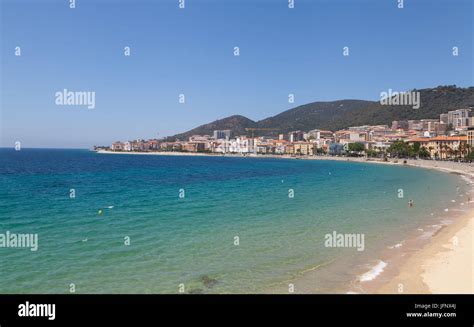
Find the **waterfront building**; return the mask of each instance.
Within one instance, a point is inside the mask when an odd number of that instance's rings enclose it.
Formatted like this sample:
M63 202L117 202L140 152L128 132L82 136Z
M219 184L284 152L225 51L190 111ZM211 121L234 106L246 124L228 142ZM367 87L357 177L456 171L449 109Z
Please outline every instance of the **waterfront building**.
M305 155L310 156L314 155L314 143L308 142L295 142L293 145L293 153L299 155Z
M468 127L467 132L467 143L469 152L473 151L474 149L474 127Z
M421 146L426 148L430 154L431 158L444 159L459 158L463 158L467 153L468 136L436 136L438 137L426 138L414 138L409 140L408 143L412 145L417 142L420 143Z
M330 143L328 149L329 154L334 155L340 155L344 153L344 144L338 143Z
M124 147L122 142L118 141L113 143L112 142L111 150L116 151L123 151L123 147Z

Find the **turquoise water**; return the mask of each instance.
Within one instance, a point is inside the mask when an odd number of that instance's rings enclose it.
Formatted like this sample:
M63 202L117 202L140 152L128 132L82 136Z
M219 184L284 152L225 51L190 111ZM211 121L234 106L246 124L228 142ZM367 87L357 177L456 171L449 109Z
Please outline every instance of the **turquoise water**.
M185 292L206 293L246 293L265 292L296 279L303 271L325 264L339 268L341 262L347 262L346 269L337 269L315 276L312 292L331 292L351 280L350 268L377 256L379 249L402 240L406 234L432 219L446 208L463 183L458 176L421 169L346 162L256 158L188 157L123 155L105 155L82 150L20 150L0 149L0 233L38 233L39 243L38 252L16 248L0 248L0 293L68 293L70 284L74 282L77 293L177 293L180 284L184 284ZM324 247L324 235L334 231L345 233L365 233L365 251L359 252L352 249L330 248ZM407 207L408 198L416 201L413 208ZM398 189L404 189L404 199L398 198ZM75 189L76 197L70 198L70 189ZM288 197L289 189L294 190L294 198ZM130 245L123 244L126 237L130 237ZM239 236L239 245L234 244L235 236ZM180 198L180 189L184 190L184 198Z

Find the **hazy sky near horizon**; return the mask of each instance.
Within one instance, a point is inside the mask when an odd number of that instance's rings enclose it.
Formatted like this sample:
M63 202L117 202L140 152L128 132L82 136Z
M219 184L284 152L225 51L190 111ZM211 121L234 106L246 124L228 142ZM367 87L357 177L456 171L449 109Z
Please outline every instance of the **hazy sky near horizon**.
M295 9L288 9L288 0L186 0L186 9L178 9L178 0L76 0L76 9L70 9L67 0L1 0L1 129L0 146L13 148L15 141L20 141L23 147L89 147L128 139L160 137L185 131L205 123L237 113L257 121L304 103L345 99L379 100L380 92L390 89L398 91L452 84L464 87L473 86L473 0L405 0L403 9L397 9L397 0L295 0ZM78 106L59 106L55 104L55 92L64 90L96 92L95 109ZM295 104L288 104L288 93L295 94ZM186 104L180 104L177 97L182 93L186 98ZM131 47L131 56L123 56L126 45ZM453 46L459 47L459 57L452 56ZM234 46L240 47L240 56L234 56ZM21 47L21 56L15 56L16 46ZM343 56L344 46L349 47L349 56Z

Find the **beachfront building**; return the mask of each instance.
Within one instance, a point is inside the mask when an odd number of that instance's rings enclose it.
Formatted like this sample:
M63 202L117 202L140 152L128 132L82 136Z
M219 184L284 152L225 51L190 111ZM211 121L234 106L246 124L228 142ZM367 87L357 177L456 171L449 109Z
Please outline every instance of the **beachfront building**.
M288 155L298 155L313 156L315 152L316 148L314 143L301 141L303 142L295 142L286 144L284 148L284 153Z
M143 140L133 140L135 141L130 141L130 145L131 151L137 151L137 152L141 151L145 151L146 149L145 145Z
M190 137L189 136L188 142L182 145L183 149L187 149L184 151L191 152L196 152L211 151L211 144L212 140L210 136L208 135L194 135Z
M282 155L286 153L286 148L289 144L289 142L285 140L273 140L272 145L274 149L274 154Z
M113 143L112 142L111 149L113 151L123 151L124 146L122 142L118 141Z
M181 143L179 142L162 142L160 145L160 150L163 151L181 151L182 147Z
M210 151L213 153L217 153L224 154L229 152L228 149L228 148L230 144L231 143L224 139L217 139L215 140L210 142Z
M469 152L473 151L474 147L474 127L468 127L467 132L467 140L468 152Z
M340 155L344 153L345 152L344 148L344 144L333 142L335 143L330 143L328 147L328 153L331 155Z
M234 139L218 139L210 144L210 151L215 153L219 153L226 154L224 153L244 154L248 154L256 152L255 145L255 141L253 138L249 138L245 136L240 136Z
M432 158L445 160L444 159L464 158L467 153L468 147L467 148L468 141L468 137L460 135L461 136L440 136L429 138L413 138L407 142L411 145L418 142L421 146L426 148L430 154Z
M204 152L206 149L206 144L208 143L200 142L186 142L182 144L181 151L188 152Z
M246 154L253 153L255 150L255 139L253 138L249 138L245 136L240 136L235 139L235 152L241 153L242 154Z
M153 151L155 151L159 150L160 146L160 142L157 140L156 139L152 139L147 141L149 149Z
M277 151L277 147L279 152L281 152L283 145L288 141L282 140L274 140L273 138L267 137L259 137L256 141L256 153L263 154L275 154Z
M285 150L284 154L287 155L293 155L294 153L294 144L292 143L290 143L285 146Z
M389 141L373 141L371 144L371 149L380 152L386 152L386 151L390 146L393 143Z
M310 156L314 155L314 143L308 142L295 142L293 145L293 153L291 154L301 155Z
M318 149L323 150L322 152L327 152L327 150L329 146L329 144L334 143L334 138L321 138L321 139L314 142L317 150Z
M127 141L123 143L123 151L132 151L132 147L130 142L128 141Z
M262 143L258 143L255 149L257 154L272 154L271 147L267 144Z

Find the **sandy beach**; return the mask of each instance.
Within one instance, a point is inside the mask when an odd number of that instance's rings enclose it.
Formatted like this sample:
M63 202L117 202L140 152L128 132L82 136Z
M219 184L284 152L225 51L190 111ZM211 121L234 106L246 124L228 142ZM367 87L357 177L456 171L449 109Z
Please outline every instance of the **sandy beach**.
M398 268L398 274L373 291L377 293L434 294L474 294L474 207L471 199L468 212L454 217L446 212L446 217L454 220L451 224L442 226L431 238L428 243L404 259ZM406 160L405 164L401 159L396 163L392 162L373 161L369 162L432 169L448 173L455 173L465 176L467 181L473 182L474 174L474 168L472 164L429 160ZM352 161L368 162L365 160L348 159Z
M450 212L446 212L446 218L452 219L452 223L444 225L421 247L410 253L397 263L396 272L387 279L387 275L376 287L369 288L370 292L383 293L425 294L430 293L438 294L445 293L474 293L474 200L470 203L466 203L463 209L468 211L460 215L454 215ZM474 183L474 165L467 163L445 162L444 161L404 159L384 161L377 159L323 156L316 156L312 157L301 157L297 159L310 160L334 160L404 166L438 170L447 173L453 173L465 176L466 183ZM175 152L149 152L145 153L131 152L126 153L101 150L97 153L110 154L166 155L195 156L225 156L221 155ZM277 156L273 155L257 156L251 158L278 158L295 159L295 157L287 156ZM234 157L244 157L240 155L224 155Z

